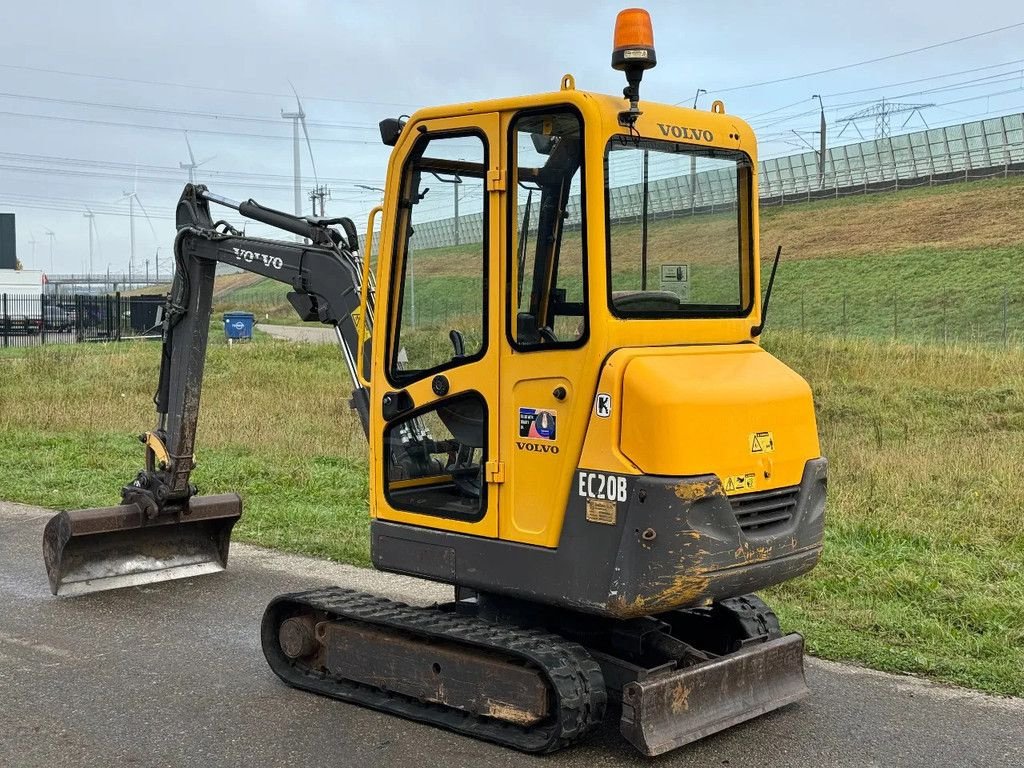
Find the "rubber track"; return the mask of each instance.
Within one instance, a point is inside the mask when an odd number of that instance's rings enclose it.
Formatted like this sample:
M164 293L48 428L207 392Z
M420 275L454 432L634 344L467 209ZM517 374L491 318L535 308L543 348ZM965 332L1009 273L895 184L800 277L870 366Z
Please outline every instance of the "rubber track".
M289 685L394 714L528 752L551 752L569 745L590 732L603 718L607 698L601 669L582 646L547 632L494 623L434 608L413 607L373 595L335 587L278 596L266 607L261 632L263 651L273 671ZM526 727L485 717L348 680L329 677L288 658L278 645L278 628L286 618L319 613L318 620L352 620L440 640L444 640L493 651L529 662L545 674L553 693L555 716Z

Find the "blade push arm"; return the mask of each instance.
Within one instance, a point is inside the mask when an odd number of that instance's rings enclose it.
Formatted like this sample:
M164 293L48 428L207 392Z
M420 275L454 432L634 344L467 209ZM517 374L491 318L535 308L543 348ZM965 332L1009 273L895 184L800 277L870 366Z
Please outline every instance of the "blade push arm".
M159 383L155 399L158 415L158 428L147 436L147 468L121 493L125 504L138 503L150 518L168 509L181 509L196 491L190 482L204 366L210 326L216 265L221 261L292 286L288 298L302 319L334 325L353 384L352 404L366 432L368 425L368 393L357 374L356 361L359 341L356 320L352 315L360 310L361 261L354 228L348 220L306 219L263 207L251 200L239 204L209 193L204 186L187 185L178 203L176 218L178 229L174 250L177 267L165 314ZM214 222L210 212L210 201L233 208L244 215L311 240L312 244L245 236L224 222ZM372 325L373 296L368 294L366 313L367 329ZM162 442L166 454L157 457L152 439ZM338 223L347 231L345 235L328 225Z

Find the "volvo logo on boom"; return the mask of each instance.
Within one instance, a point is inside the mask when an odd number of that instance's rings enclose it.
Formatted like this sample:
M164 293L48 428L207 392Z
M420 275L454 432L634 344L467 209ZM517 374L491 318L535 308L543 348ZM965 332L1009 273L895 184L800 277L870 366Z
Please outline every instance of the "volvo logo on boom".
M658 123L658 126L664 136L670 136L677 138L710 142L714 142L714 135L712 131L705 129L696 129L677 125Z
M233 251L237 260L251 263L255 261L261 262L266 266L278 270L283 269L283 260L279 257L240 248L234 246Z

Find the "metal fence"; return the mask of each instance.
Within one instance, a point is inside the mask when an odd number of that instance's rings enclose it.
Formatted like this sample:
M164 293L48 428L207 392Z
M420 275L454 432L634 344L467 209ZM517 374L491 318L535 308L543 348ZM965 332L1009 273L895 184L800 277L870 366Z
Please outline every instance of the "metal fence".
M772 298L767 325L768 329L783 329L810 334L822 334L842 337L943 345L965 345L1018 346L1024 344L1024 294L1017 288L994 286L975 290L948 288L932 294L909 295L900 291L864 290L840 286L819 287L814 289L778 286Z
M130 337L160 336L164 297L160 295L150 295L126 297L117 293L108 295L81 294L77 295L62 294L52 295L0 294L0 348L34 346L47 344L98 341L115 341Z
M817 153L812 151L760 161L758 171L761 206L768 206L999 176L1024 174L1024 113L1010 115L833 147L826 152L823 175L819 168ZM725 169L688 175L653 178L649 181L648 215L659 218L693 215L727 210L735 205L735 181ZM482 213L415 223L411 244L414 249L426 249L481 241ZM643 188L637 183L608 190L611 220L628 220L640 215ZM580 200L576 196L569 200L564 227L568 230L578 228L581 222Z

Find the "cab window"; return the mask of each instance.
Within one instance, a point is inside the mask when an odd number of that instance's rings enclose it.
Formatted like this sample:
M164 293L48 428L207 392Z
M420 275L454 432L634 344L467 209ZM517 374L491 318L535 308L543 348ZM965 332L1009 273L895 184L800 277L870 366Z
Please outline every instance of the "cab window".
M388 372L393 382L402 385L443 369L479 359L484 352L486 335L486 271L487 267L486 146L479 134L447 134L421 138L420 144L414 148L404 170L397 229L394 266L398 297L392 316L393 337Z
M752 165L749 156L739 151L617 135L609 141L605 156L610 307L616 316L630 318L743 316L751 310L753 295L752 190Z
M587 337L588 327L586 285L583 183L583 141L582 120L574 110L560 109L521 113L511 125L509 147L509 253L510 296L509 337L516 350L529 351L581 345Z
M487 461L487 407L482 397L475 393L467 393L430 404L422 410L391 422L384 432L384 486L387 500L394 508L426 514L471 521L479 520L485 513L487 500L487 486L484 480L484 467Z

